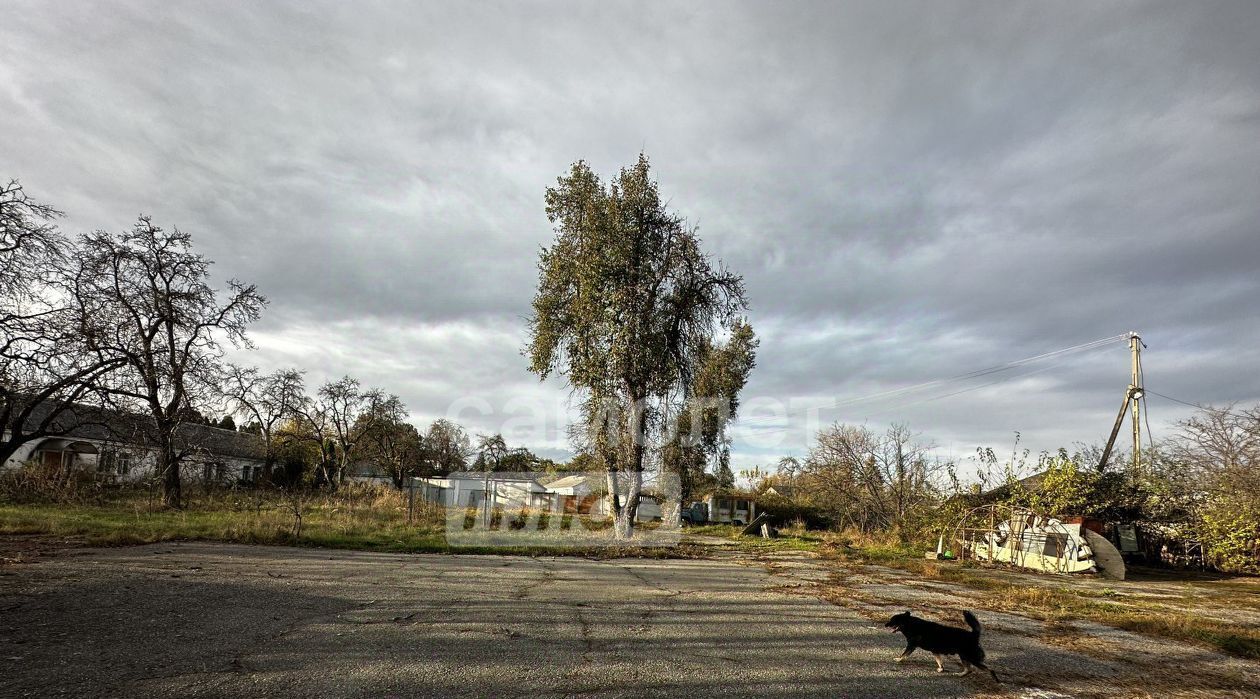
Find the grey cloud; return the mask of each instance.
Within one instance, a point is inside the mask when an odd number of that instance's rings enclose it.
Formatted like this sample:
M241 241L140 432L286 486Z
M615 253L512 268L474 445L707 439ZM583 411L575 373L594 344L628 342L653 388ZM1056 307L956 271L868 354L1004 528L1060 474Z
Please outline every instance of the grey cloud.
M564 398L563 385L532 380L519 357L538 248L551 238L542 209L542 191L578 157L609 175L645 148L674 207L696 224L714 253L747 277L754 323L765 337L750 396L859 395L931 380L1137 328L1149 339L1148 376L1175 396L1203 402L1260 401L1255 381L1260 244L1260 13L1253 3L1126 3L1067 7L978 3L539 3L134 3L108 6L21 2L0 30L0 127L6 135L2 175L22 177L29 190L71 212L67 229L125 228L141 211L193 233L222 274L258 282L274 303L259 327L262 363L301 363L322 375L356 374L404 394L419 419L441 414L459 396ZM997 387L893 411L845 414L844 419L906 420L941 444L1003 442L1017 428L1035 449L1100 439L1126 380L1123 349L1030 377L1031 398ZM1179 407L1153 405L1159 425L1186 414ZM744 465L773 454L737 445ZM779 451L804 448L803 434ZM552 434L537 444L559 449Z

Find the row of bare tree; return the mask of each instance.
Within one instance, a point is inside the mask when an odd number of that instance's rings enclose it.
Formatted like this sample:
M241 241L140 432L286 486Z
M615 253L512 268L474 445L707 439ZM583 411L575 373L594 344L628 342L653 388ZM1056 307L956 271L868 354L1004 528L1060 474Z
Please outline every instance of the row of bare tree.
M250 348L246 330L268 303L254 285L232 280L216 291L209 282L210 262L194 250L190 235L178 230L167 231L142 216L128 232L99 231L72 237L55 226L63 212L29 197L16 179L0 189L0 465L28 444L72 431L87 420L103 423L102 415L130 415L145 429L124 438L142 441L153 453L167 506L181 506L180 466L201 448L185 427L203 413L217 408L244 418L245 430L258 434L266 447L268 475L283 444L302 444L315 454L316 481L336 487L360 459L388 468L396 484L417 473L440 473L464 468L475 451L465 430L446 420L435 421L423 435L408 420L402 399L378 389L364 389L353 377L329 382L307 396L302 372L292 368L268 374L226 362L227 347Z
M267 374L253 368L230 366L223 387L228 409L245 419L242 429L259 434L267 454L266 472L269 476L287 446L299 445L314 454L315 482L336 487L343 483L354 467L364 463L387 471L396 488L401 488L411 476L441 474L465 469L476 451L465 429L446 419L435 420L423 434L409 421L407 409L400 397L377 389L363 389L359 381L349 376L322 384L312 396L306 393L303 373L296 369L284 369ZM503 438L482 438L490 452Z
M810 507L835 528L853 528L863 532L878 531L906 532L922 522L939 503L941 478L953 465L935 458L930 449L917 441L907 425L894 425L881 434L862 426L835 424L820 431L813 446L803 460L790 457L780 460L777 474L767 479L767 484L789 485L793 500Z
M167 504L180 505L179 465L190 447L178 434L191 409L217 387L226 345L247 346L246 329L267 304L254 286L230 280L221 292L209 286L209 261L193 250L190 236L178 230L167 231L142 216L128 232L98 231L71 238L62 234L53 223L63 212L28 197L19 182L11 181L0 190L0 418L4 426L0 463L27 443L61 432L84 411L76 406L91 403L148 416L146 435L155 454Z

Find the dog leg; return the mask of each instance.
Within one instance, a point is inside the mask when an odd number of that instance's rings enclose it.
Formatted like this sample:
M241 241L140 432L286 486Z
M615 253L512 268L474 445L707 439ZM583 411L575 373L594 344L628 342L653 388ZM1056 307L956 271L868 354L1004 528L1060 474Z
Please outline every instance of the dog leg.
M908 645L906 649L898 656L894 657L894 661L900 663L907 657L916 649L916 645Z
M971 665L966 661L961 659L959 661L962 666L963 670L961 672L955 673L954 672L955 676L966 676L970 673L971 669Z
M944 668L942 662L942 655L938 654L933 654L937 665L937 672L940 673L944 672Z
M990 672L992 677L995 682L1000 683L1000 680L997 675L995 671L990 668L982 662L973 662L974 666L986 671Z

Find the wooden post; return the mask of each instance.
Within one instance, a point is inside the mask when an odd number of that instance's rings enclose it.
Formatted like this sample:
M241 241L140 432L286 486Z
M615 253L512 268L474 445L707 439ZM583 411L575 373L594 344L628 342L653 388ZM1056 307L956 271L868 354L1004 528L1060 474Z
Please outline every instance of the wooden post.
M1142 381L1140 363L1141 337L1135 332L1130 332L1131 363L1131 385L1130 392L1133 440L1133 470L1135 474L1139 474L1141 467L1141 438L1140 401L1142 397Z

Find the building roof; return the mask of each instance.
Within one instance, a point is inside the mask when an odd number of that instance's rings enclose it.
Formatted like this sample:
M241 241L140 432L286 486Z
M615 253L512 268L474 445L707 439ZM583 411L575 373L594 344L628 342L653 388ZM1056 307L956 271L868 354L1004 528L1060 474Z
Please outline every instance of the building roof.
M513 472L459 471L452 471L446 477L450 479L477 480L484 480L488 479L493 482L527 482L537 480L531 475L527 476L517 475Z
M576 487L587 484L587 475L570 475L545 484L548 489L559 489Z
M142 445L151 441L145 438L153 430L151 418L138 414L79 404L66 406L53 421L53 436ZM176 439L180 447L218 456L262 460L266 457L265 445L260 436L251 433L234 431L197 423L183 422L177 428ZM41 422L53 411L55 404L44 401L32 411L31 422Z

